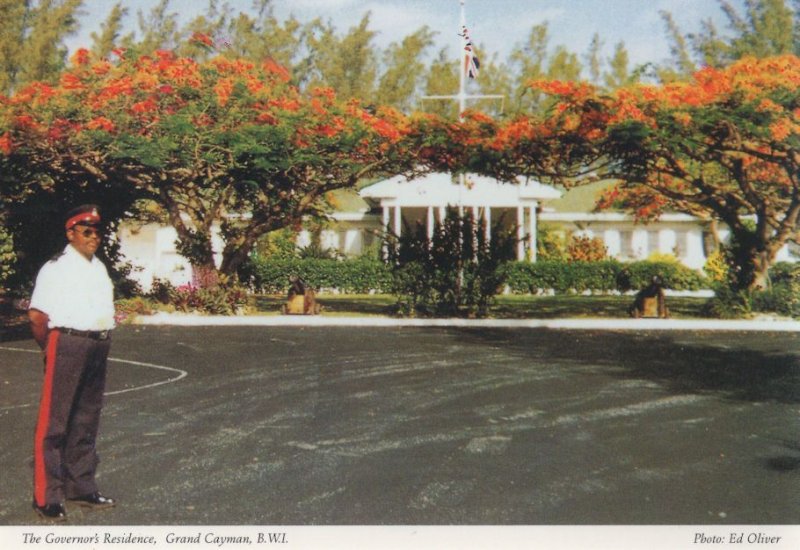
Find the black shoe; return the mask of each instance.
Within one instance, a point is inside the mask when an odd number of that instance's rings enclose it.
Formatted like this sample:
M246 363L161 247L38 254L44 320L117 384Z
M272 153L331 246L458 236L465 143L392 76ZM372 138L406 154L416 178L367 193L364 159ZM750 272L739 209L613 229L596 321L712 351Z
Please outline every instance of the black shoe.
M105 497L99 492L95 492L89 494L68 499L70 501L82 506L94 508L109 508L114 506L116 502L113 498Z
M47 504L43 506L39 506L34 500L33 504L33 508L42 519L53 521L66 521L66 511L63 504Z

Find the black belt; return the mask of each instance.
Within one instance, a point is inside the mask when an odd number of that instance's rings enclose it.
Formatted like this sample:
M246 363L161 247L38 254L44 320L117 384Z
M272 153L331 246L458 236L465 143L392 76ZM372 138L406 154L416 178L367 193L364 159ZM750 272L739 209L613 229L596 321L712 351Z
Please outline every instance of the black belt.
M62 333L77 336L89 338L96 340L105 340L110 338L111 334L111 330L97 331L91 331L79 330L68 328L58 327L54 330L57 330Z

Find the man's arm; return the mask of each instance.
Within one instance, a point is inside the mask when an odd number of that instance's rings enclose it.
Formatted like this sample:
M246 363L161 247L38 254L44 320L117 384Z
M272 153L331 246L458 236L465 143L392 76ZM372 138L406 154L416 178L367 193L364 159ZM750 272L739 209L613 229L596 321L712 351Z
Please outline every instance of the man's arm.
M31 328L34 338L43 351L47 345L47 336L49 331L48 327L49 317L46 313L36 309L29 309L28 314Z

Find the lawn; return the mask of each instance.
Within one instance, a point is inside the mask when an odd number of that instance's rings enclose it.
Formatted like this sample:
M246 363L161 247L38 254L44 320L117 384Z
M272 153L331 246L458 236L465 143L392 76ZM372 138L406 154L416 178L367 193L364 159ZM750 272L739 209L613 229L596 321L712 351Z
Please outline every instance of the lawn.
M627 310L634 298L630 296L602 295L590 296L574 295L540 296L522 295L504 295L498 297L496 303L491 309L490 317L499 319L556 318L623 318L628 316ZM390 295L344 295L324 294L317 297L323 308L322 314L332 316L390 316L394 314L395 297ZM673 318L703 318L702 309L708 298L698 297L669 297L666 302ZM260 295L255 298L255 308L258 314L279 314L281 306L285 301L284 296Z

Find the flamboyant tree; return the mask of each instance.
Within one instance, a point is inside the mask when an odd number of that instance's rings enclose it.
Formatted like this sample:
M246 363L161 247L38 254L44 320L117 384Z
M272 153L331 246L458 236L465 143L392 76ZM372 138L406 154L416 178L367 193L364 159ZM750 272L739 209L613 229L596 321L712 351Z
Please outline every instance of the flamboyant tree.
M390 109L367 110L354 101L340 102L329 87L302 93L290 83L289 73L275 63L216 57L202 63L164 51L131 59L118 50L115 60L94 59L87 50L79 50L56 86L35 82L0 103L0 163L3 169L0 196L22 200L34 193L51 194L78 187L120 216L138 199L147 198L160 207L177 232L179 249L197 267L213 270L212 229L219 224L224 243L220 271L233 275L262 234L299 223L304 216L319 213L329 191L355 185L361 178L413 168L414 154L406 154L405 139L414 140L410 123L404 116ZM207 43L208 38L199 34L194 40Z
M797 241L800 212L800 58L790 55L759 60L746 57L724 69L706 68L695 73L691 81L656 85L641 84L623 87L609 94L601 94L591 85L572 82L535 82L535 89L550 93L556 102L547 117L523 116L503 124L497 134L484 142L481 162L483 170L506 177L524 174L572 185L598 178L611 178L620 182L601 200L601 205L628 208L640 219L649 220L669 209L721 221L730 229L737 288L755 288L764 285L768 270L780 249L791 240Z

